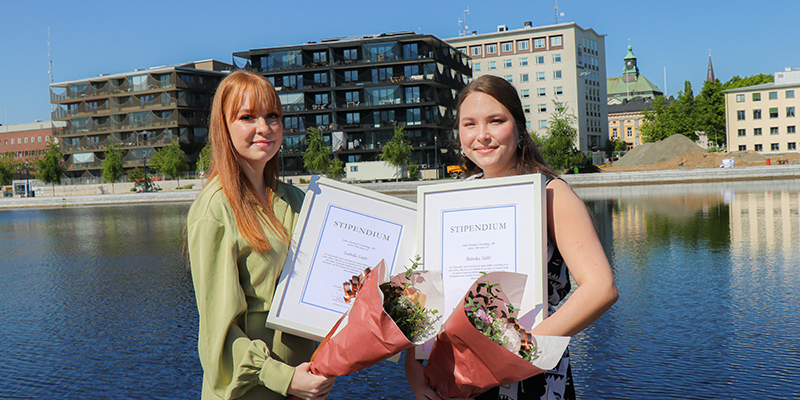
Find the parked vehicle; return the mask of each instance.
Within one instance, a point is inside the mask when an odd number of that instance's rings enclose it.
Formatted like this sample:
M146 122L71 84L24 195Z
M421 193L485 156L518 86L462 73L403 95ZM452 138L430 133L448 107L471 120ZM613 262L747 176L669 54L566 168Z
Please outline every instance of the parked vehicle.
M408 172L406 167L396 167L384 161L373 161L369 162L358 162L346 163L346 174L345 181L352 182L373 182L397 180L402 180L408 178Z

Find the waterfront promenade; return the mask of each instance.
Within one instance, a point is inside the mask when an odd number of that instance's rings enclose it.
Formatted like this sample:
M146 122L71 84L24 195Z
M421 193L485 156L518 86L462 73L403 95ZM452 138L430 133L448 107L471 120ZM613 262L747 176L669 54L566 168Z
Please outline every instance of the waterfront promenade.
M574 188L585 187L665 184L736 181L749 181L791 179L800 179L800 164L725 168L688 169L580 174L566 174L561 177ZM129 192L112 194L99 192L108 192L106 188L100 189L101 185L84 185L83 189L76 187L66 190L56 186L54 197L49 187L45 189L43 196L28 198L0 198L0 209L36 207L60 207L89 205L167 202L189 202L195 198L201 186L201 180L185 181L195 184L193 189L175 190L173 182L167 181L159 184L164 190L148 193L133 193ZM447 182L451 180L434 180L428 181L384 182L380 183L358 183L360 187L387 194L411 194L416 192L418 186ZM118 191L125 190L123 184L116 184ZM300 184L301 189L305 189L305 185Z

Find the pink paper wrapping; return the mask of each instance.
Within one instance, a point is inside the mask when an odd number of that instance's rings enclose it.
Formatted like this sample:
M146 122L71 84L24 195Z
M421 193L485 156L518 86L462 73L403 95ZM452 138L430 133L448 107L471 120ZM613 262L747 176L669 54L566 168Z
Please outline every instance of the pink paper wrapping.
M533 365L490 339L473 326L464 310L465 301L463 298L459 305L450 315L437 337L424 372L426 383L445 398L472 398L496 386L520 381L546 371ZM499 278L498 273L490 273L478 279L469 289L474 292L478 283L488 279L492 283L499 283L494 278ZM502 291L500 297L494 304L501 303L500 309L506 309L507 298Z

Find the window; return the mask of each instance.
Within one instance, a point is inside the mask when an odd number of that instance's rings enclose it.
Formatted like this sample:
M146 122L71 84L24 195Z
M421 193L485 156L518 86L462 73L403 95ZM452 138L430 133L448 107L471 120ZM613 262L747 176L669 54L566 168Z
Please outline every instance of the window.
M345 99L349 106L350 104L355 105L360 102L360 98L359 93L358 91L351 91L345 93Z
M505 59L504 61L503 59L504 67L505 68L512 68L512 60L510 59Z
M738 137L746 137L746 129L738 129Z
M758 152L762 152L763 150L763 146L761 144L758 144L754 145L754 150Z
M14 145L15 143L15 139L12 138L11 141L11 145Z
M343 52L343 57L345 61L357 60L358 56L357 53L357 49L345 49Z
M527 66L528 64L528 58L526 57L522 58L520 58L520 66Z
M612 128L612 139L617 139L618 137L618 128Z
M525 73L527 74L520 74L520 82L528 82L529 80L529 74Z
M481 47L479 46L473 46L475 47L471 47L471 55L474 56L480 56L481 54Z
M547 111L547 105L545 104L538 104L538 112L542 113L546 113Z
M776 100L778 98L778 94L777 91L771 91L773 92L768 92L768 96L769 100Z
M344 71L344 78L345 82L356 82L358 79L358 74L356 70L348 70Z
M550 47L558 47L562 46L562 36L552 36L554 37L550 37Z
M544 64L544 56L537 56L536 59L536 64Z
M795 126L787 126L787 134L794 134L796 133L796 129Z
M529 44L528 40L517 41L517 49L520 50L528 50L529 46Z
M406 87L405 92L406 99L406 103L418 103L421 101L420 96L420 87L416 86L412 87Z
M327 93L319 93L314 95L315 102L313 103L318 105L323 104L328 104L329 102L329 94Z
M793 106L789 107L786 107L786 117L788 118L795 117L795 107Z
M489 70L493 70L496 69L496 62L494 61L489 61L488 64L488 68Z
M41 136L38 136L37 139L37 143L41 143L42 139L41 141Z
M408 125L417 125L421 124L421 109L417 108L413 108L411 109L407 109L407 121L406 121Z
M547 120L539 120L538 123L539 128L542 129L546 129L548 125L547 124Z
M628 138L632 137L632 127L627 127L626 130L626 134Z
M745 101L745 97L744 94L737 94L736 97L736 102L739 103L743 102Z
M486 46L487 48L487 54L492 54L497 52L496 45L492 44Z
M785 98L788 99L795 98L794 91L795 90L786 90L785 93Z
M796 143L794 142L790 142L788 143L787 144L787 150L794 151L796 150Z
M380 67L372 70L372 82L377 83L381 81L385 81L390 80L393 76L393 67Z
M553 71L554 80L555 79L561 79L562 77L562 71L560 70L555 70L557 71Z
M546 89L544 88L538 88L537 91L537 95L538 97L542 97L546 96Z
M24 139L24 143L27 144L28 144L28 139L26 136Z
M328 74L326 73L314 73L314 83L323 85L328 83Z
M779 143L771 143L771 151L779 151L780 149Z
M513 82L513 75L505 75L504 78L506 80L509 82Z
M778 108L776 107L774 108L770 108L769 111L769 115L771 119L778 118Z
M473 70L476 71L481 71L481 64L479 63L475 63L473 66Z
M553 57L553 63L560 63L562 61L562 57L561 54L554 54Z
M537 72L536 75L536 80L539 81L543 81L545 78L545 73L543 72Z
M358 113L346 113L346 123L349 124L360 124L360 114Z
M416 43L409 43L403 45L403 55L404 59L414 59L418 58L419 54L418 49L418 44Z
M526 130L530 131L531 129L531 123L530 121L526 121Z
M45 142L48 143L49 143L49 135L47 136L45 136Z
M754 136L762 136L762 128L754 128Z
M304 130L303 122L300 117L294 116L286 116L288 117L284 117L284 129L290 130L292 129L296 129L301 131Z
M757 110L753 110L753 119L756 120L760 120L761 118L761 110L759 109L755 109Z
M739 151L746 151L747 147L746 145L739 145L738 148Z
M534 49L541 49L545 48L545 38L536 38L538 39L534 39Z
M325 126L330 124L330 115L326 114L321 114L315 116L317 126Z
M312 55L312 61L315 63L326 63L327 61L327 52L323 51L319 51L321 52L314 52Z
M531 95L529 95L529 90L527 89L523 89L525 90L521 90L521 97L523 98L527 98Z
M779 128L777 127L770 127L770 134L773 135L778 135L779 133Z
M558 86L554 88L554 94L557 95L562 95L563 93L563 87L559 86Z
M741 110L737 111L737 120L740 121L744 121L745 119L745 112L744 110Z
M530 105L524 105L523 107L524 113L530 113Z
M502 43L502 51L505 52L512 52L513 50L513 44L510 42L506 42L508 43Z
M752 99L755 103L755 101L760 101L761 99L761 94L759 93L753 93L752 95Z

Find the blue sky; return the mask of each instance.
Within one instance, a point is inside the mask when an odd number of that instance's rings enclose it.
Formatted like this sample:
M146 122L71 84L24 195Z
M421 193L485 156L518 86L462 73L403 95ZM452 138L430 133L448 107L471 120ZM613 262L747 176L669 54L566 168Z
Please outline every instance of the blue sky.
M49 26L54 82L60 82L165 65L208 59L231 62L232 52L265 47L296 44L333 37L409 30L434 35L444 39L459 36L459 19L466 17L468 28L483 33L495 31L498 24L520 29L525 21L532 21L534 26L553 24L555 1L380 1L267 1L241 0L229 3L218 1L82 1L0 0L0 125L49 120L48 30ZM710 48L716 75L723 82L736 75L772 74L787 67L800 68L800 49L797 45L800 0L728 1L614 1L560 0L561 22L574 22L606 36L606 61L609 76L619 76L628 43L632 45L642 73L663 90L665 67L667 94L676 94L687 80L692 83L694 94L698 94L705 78Z

